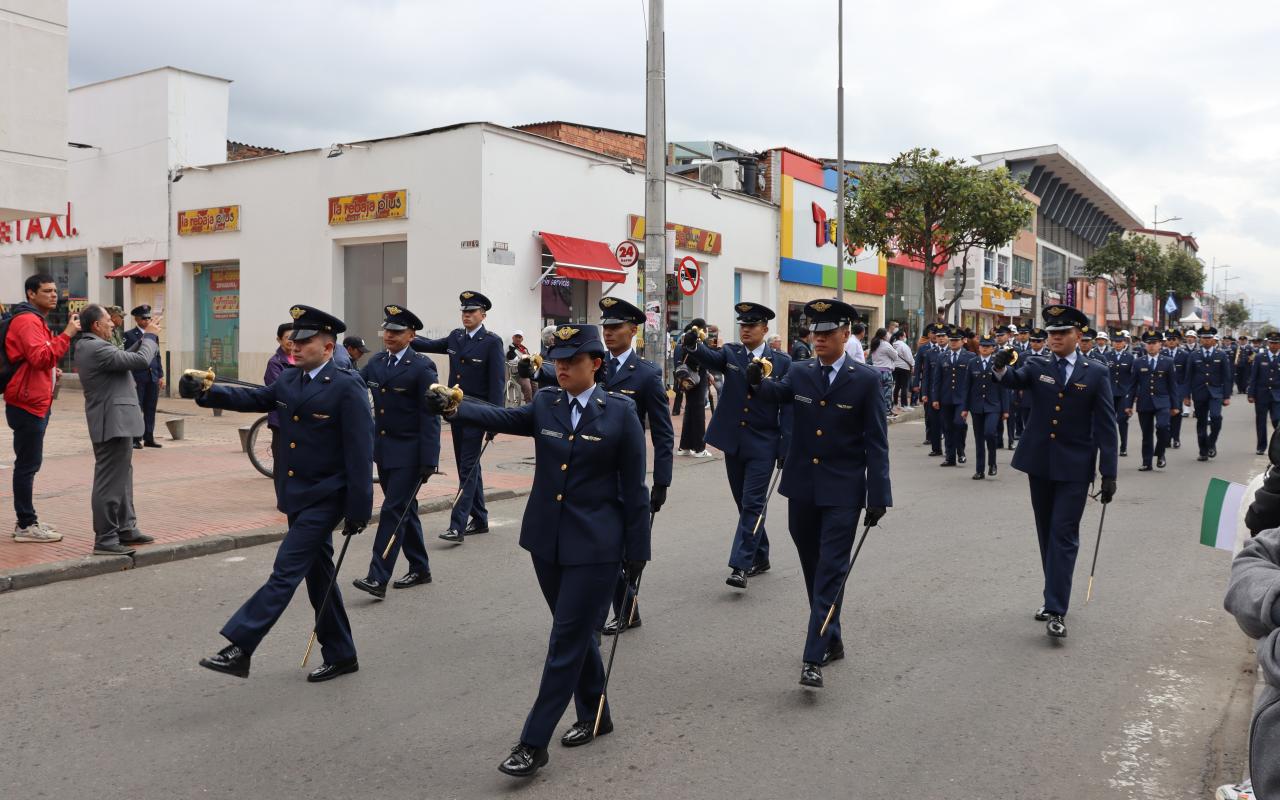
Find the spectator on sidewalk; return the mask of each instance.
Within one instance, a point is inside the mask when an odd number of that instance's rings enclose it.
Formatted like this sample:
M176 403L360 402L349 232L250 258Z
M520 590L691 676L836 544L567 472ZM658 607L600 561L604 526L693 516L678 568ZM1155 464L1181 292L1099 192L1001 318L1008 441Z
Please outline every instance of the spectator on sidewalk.
M61 334L54 336L47 326L46 317L57 306L58 294L53 276L41 272L25 280L25 302L15 305L4 342L6 356L14 371L4 391L6 421L13 433L14 460L12 482L16 521L13 533L15 542L46 543L63 539L51 526L39 522L33 500L34 479L42 464L44 437L50 414L58 361L69 351L72 336L80 332L79 316L73 313Z
M915 365L915 358L905 339L905 332L899 328L891 337L890 342L895 352L895 361L893 373L894 379L894 404L900 409L904 409L913 404L911 399L910 384Z
M143 416L144 424L141 437L135 437L133 443L134 449L140 449L144 446L155 448L162 447L154 438L154 431L159 392L164 386L164 373L158 353L158 338L153 330L152 308L144 303L131 311L136 327L123 334L123 350L136 350L139 342L149 333L157 342L157 352L148 365L134 371L133 375L140 408Z
M859 362L866 363L865 353L863 344L866 334L866 326L862 323L855 323L851 328L851 334L848 339L844 348L847 356L852 359Z
M284 370L294 366L295 362L293 353L294 345L289 335L293 328L293 322L278 324L276 337L278 346L276 351L269 360L264 372L263 382L264 386L269 386L275 382ZM274 410L267 413L267 426L272 436L272 448L273 464L279 461L280 457L276 447L283 442L278 435L279 423L278 412Z
M122 307L118 305L112 305L107 307L108 314L113 324L112 337L112 343L119 348L124 349L125 345L123 338L124 326L124 311Z
M88 429L95 456L95 465L91 504L95 540L93 555L127 555L135 552L130 545L151 543L154 539L138 531L133 502L132 441L143 432L144 422L138 394L131 372L147 368L158 352L159 340L155 332L144 332L129 350L122 351L111 343L112 323L104 307L90 303L80 316L84 328L76 347L75 362L83 390Z
M812 358L812 343L813 337L811 331L806 327L801 327L798 332L796 340L791 349L790 355L793 363L805 360Z
M530 351L524 343L524 336L522 330L514 330L511 335L511 340L505 355L508 365L517 367L520 360L531 355ZM532 379L521 375L517 371L515 380L521 391L524 403L532 402L533 392Z

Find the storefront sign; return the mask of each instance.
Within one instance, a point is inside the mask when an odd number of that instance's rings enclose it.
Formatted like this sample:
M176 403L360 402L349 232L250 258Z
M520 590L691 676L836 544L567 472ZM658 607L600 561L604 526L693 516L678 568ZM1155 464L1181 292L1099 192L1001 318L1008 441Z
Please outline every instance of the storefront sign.
M209 288L213 291L239 291L239 267L233 267L231 268L209 268Z
M72 223L72 206L68 201L65 215L58 215L8 222L0 221L0 245L26 241L70 238L78 235L78 231Z
M717 232L668 222L666 228L675 233L675 248L695 252L706 255L720 255L722 250L722 236ZM645 233L645 220L643 216L628 215L628 239L643 240Z
M240 207L236 205L222 207L177 211L178 233L181 236L239 230L239 217Z
M635 265L639 258L639 252L634 242L628 240L618 244L614 251L615 257L620 265L624 268L629 268Z
M333 225L390 219L402 219L407 217L407 189L328 198L329 225Z

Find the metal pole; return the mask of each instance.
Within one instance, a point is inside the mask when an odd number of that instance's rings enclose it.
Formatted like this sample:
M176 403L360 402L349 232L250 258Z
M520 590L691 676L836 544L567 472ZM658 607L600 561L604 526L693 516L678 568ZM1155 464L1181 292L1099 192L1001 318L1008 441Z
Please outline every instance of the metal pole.
M837 300L844 301L845 248L845 190L844 129L843 41L843 0L838 0L838 55L837 126L837 219L836 238Z
M645 283L644 299L647 312L657 308L656 326L645 325L645 348L647 356L662 367L664 384L669 381L666 328L666 274L668 270L668 255L666 249L666 159L664 23L664 0L650 0L646 62L645 249L644 277Z

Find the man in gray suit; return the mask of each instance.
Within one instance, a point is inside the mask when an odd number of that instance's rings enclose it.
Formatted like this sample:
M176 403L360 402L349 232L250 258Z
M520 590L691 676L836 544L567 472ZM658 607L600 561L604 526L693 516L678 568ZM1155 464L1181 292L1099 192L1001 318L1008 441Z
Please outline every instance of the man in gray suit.
M158 351L158 337L147 333L127 352L112 343L113 321L102 305L90 304L79 315L83 331L75 349L75 362L84 393L86 418L95 456L95 468L91 502L95 540L93 554L98 555L128 555L135 551L130 545L150 543L154 539L138 531L133 504L132 458L133 438L143 436L144 422L132 374L134 370L147 369Z

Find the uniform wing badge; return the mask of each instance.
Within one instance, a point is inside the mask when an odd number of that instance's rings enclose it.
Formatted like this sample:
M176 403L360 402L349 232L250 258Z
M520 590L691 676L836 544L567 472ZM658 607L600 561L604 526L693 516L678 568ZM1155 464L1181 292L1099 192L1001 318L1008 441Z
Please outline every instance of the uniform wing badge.
M579 332L579 329L568 326L563 326L554 333L555 336L563 341L567 341Z

